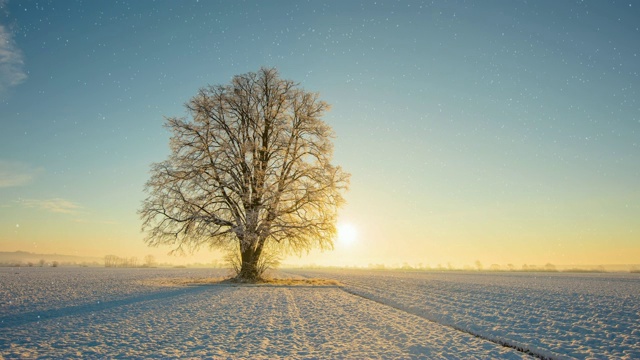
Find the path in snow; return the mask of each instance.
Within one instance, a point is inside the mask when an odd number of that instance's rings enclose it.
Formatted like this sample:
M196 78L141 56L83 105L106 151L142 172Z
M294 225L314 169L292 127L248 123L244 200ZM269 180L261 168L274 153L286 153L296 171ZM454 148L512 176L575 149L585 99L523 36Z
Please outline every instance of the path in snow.
M33 311L3 312L0 318L0 353L7 358L44 356L57 358L80 357L86 358L121 357L190 357L200 358L221 357L272 358L276 357L311 358L521 358L525 355L396 309L349 294L336 287L310 287L234 286L228 285L155 288L111 296L99 290L100 284L86 283L84 291L94 291L101 295L102 301L77 302L61 307L59 301L52 302L52 307L47 308L43 299ZM122 287L127 289L127 279L121 278ZM73 299L84 298L77 294Z

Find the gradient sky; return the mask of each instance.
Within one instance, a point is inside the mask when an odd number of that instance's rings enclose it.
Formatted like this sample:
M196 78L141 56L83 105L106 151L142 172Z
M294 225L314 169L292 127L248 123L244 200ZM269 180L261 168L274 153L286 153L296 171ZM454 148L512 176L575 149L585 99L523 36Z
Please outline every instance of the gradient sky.
M472 265L477 259L484 264L640 264L640 1L365 1L154 1L0 1L0 251L129 256L152 254L163 260L170 248L148 249L144 243L137 214L150 164L167 158L169 134L162 127L164 116L184 116L183 104L203 85L228 83L233 75L275 66L284 78L298 81L306 90L318 92L333 108L324 119L336 130L335 162L352 173L352 184L339 220L357 227L358 239L352 245L338 244L336 250L287 261L301 263L366 265L370 263ZM210 261L216 254L203 251L178 261Z

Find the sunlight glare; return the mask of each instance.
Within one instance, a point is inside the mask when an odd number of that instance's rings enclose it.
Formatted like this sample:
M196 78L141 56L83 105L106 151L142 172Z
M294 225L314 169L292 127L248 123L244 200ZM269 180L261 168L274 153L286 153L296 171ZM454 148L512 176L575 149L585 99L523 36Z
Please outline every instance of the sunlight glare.
M352 224L347 223L343 223L338 225L338 244L348 246L354 243L357 239L358 233L356 227Z

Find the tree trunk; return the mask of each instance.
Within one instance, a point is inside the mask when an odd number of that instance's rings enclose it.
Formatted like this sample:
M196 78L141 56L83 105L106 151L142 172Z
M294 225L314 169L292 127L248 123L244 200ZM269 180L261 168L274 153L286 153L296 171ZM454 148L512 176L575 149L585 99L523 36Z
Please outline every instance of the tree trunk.
M262 248L254 249L251 245L246 248L241 250L241 260L242 262L240 271L235 278L242 281L255 281L260 279L261 275L260 270L258 265L261 253Z

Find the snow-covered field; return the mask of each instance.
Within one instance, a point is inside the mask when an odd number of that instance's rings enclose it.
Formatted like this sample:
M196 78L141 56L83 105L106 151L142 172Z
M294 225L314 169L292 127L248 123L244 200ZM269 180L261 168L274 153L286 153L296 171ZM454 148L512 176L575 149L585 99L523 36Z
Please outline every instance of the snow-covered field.
M501 273L350 271L306 271L304 275L330 277L341 281L347 291L388 305L436 322L497 342L529 350L535 354L553 358L603 359L607 358L640 359L640 274L606 273L575 274L567 273Z
M534 354L562 358L640 358L640 277L636 274L599 274L593 275L414 273L371 271L282 271L283 276L321 277L340 280L345 286L243 286L221 285L197 286L165 286L178 280L223 277L226 271L199 269L8 268L0 268L0 358L267 358L522 358L529 358L527 354L499 343L526 349Z

